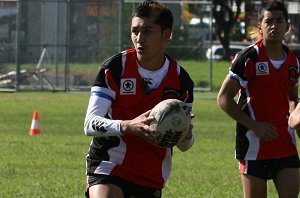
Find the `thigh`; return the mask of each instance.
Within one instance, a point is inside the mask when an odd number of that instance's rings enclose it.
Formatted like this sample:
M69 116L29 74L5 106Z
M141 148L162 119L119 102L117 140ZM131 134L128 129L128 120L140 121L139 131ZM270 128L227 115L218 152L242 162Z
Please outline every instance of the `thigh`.
M125 197L123 195L122 189L116 185L112 184L96 184L98 185L94 185L89 188L89 197L92 198L121 198Z
M299 178L299 169L297 168L285 168L281 170L277 173L277 174L273 181L277 191L280 198L297 198L299 193L299 187L300 183Z
M267 180L262 179L257 177L245 174L241 174L242 183L243 187L244 198L266 198L267 196Z
M121 182L123 181L118 178L113 176L107 175L96 174L92 175L88 175L86 180L87 184L86 189L86 194L85 192L86 197L91 198L122 198L124 197L124 193L122 187L123 183Z
M131 197L140 198L161 198L161 194L162 190L160 189L155 189L140 185L130 182L115 176L108 175L104 175L98 174L100 175L93 174L95 175L88 175L87 178L86 197L93 198L127 198Z

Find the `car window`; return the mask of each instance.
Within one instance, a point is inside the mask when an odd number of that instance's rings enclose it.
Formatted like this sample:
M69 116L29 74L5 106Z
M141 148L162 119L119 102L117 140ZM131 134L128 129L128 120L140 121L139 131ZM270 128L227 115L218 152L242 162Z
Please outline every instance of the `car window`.
M231 48L230 51L230 55L233 56L238 52L242 50L243 49L237 48Z
M217 50L216 48L215 55L223 55L223 48L218 48Z

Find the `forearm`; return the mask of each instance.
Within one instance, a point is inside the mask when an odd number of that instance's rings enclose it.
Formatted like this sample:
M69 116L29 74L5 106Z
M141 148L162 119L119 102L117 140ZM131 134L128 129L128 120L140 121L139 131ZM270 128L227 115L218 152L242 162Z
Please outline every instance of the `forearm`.
M85 119L84 129L85 135L92 136L111 136L122 135L121 129L120 126L121 120L113 120L105 118L100 116L95 116L91 115Z
M245 113L242 110L238 105L233 99L227 99L220 102L221 98L219 101L219 105L222 109L225 112L233 119L239 123L250 129L251 129L254 124L255 124L255 120L254 120Z
M89 136L108 136L121 135L121 130L120 126L121 120L115 120L106 118L108 114L112 102L109 98L113 99L114 97L114 92L106 88L96 87L92 87L91 92L91 94L86 114L84 124L84 133Z
M300 105L298 104L296 108L291 112L289 118L288 123L290 127L298 130L300 129Z

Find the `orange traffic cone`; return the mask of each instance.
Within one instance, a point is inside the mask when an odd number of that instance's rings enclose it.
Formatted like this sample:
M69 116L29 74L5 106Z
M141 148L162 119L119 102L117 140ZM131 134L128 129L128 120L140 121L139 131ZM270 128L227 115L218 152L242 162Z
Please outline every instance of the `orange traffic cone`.
M29 135L39 135L40 133L39 123L38 116L38 112L36 111L35 110L33 116L30 130Z

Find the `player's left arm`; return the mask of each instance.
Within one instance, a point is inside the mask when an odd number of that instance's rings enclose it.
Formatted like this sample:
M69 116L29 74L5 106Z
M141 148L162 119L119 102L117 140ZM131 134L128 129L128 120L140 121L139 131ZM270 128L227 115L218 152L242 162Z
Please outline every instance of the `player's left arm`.
M191 120L191 124L188 132L184 138L179 142L178 142L176 146L183 152L188 150L189 149L193 146L195 140L194 127L193 123L193 119L195 116L192 111L192 109L194 97L193 92L194 94L194 84L188 73L182 68L181 68L179 76L179 78L182 83L182 89L185 90L186 90L186 94L187 98L183 101L190 107Z
M193 123L194 114L191 113L191 124L188 132L184 138L182 140L178 142L176 146L183 152L186 151L192 147L194 143L195 139L195 137L193 129L194 128Z
M295 110L298 103L298 85L293 87L292 87L289 92L289 112L291 113Z

